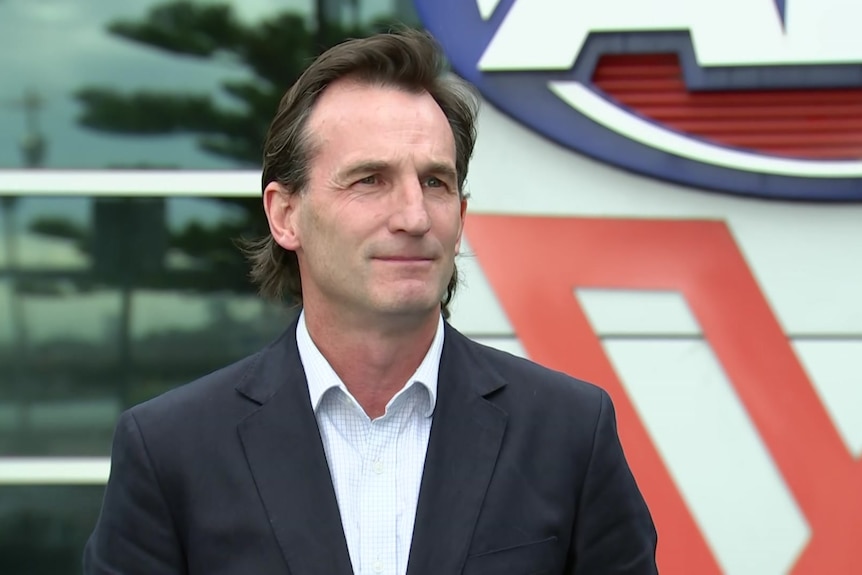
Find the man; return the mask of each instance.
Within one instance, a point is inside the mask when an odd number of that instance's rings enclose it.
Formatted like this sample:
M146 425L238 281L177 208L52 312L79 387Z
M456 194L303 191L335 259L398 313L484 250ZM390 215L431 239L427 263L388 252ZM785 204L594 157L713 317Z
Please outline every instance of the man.
M424 33L404 32L347 42L323 54L284 96L265 144L262 198L272 234L252 249L253 275L265 294L300 297L303 311L281 338L259 353L123 413L116 430L111 473L99 521L83 555L85 574L309 575L390 574L655 574L656 531L631 474L618 441L611 401L601 389L470 341L443 322L457 279L455 268L467 203L462 190L475 138L475 101L466 85L444 74L441 53Z

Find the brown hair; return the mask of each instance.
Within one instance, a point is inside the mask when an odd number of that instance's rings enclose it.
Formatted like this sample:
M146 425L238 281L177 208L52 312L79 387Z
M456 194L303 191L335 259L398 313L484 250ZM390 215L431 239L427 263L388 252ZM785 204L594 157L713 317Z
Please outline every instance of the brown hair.
M456 167L459 193L464 196L463 188L476 137L477 97L469 84L447 73L443 54L437 42L427 33L413 30L402 30L364 38L349 40L333 47L318 57L283 96L264 143L262 189L275 180L290 193L301 193L307 184L309 164L314 152L306 126L313 107L323 90L335 81L348 76L367 83L395 87L416 93L425 91L433 97L448 119L454 136L456 152ZM250 276L265 297L280 300L287 296L301 302L301 281L296 253L280 246L268 235L246 245L246 252L251 264ZM448 307L457 287L458 276L455 268L441 303L444 318L449 316Z

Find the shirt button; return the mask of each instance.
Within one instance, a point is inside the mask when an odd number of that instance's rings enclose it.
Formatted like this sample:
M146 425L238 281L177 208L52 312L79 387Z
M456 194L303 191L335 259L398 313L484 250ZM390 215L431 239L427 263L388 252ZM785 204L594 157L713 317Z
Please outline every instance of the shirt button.
M383 571L383 566L382 562L378 560L373 563L373 571L376 573L382 573Z
M384 470L383 462L379 459L378 459L373 462L373 470L378 474L382 474ZM375 565L377 564L376 562Z

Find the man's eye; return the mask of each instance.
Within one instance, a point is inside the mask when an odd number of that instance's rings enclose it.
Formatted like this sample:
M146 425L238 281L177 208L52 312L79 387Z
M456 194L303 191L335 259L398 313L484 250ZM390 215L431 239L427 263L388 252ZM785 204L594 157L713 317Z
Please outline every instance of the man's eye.
M358 184L367 185L374 185L378 183L378 177L375 175L371 175L363 178L357 181Z
M435 177L430 177L425 180L425 185L432 188L444 187L445 183L441 180Z

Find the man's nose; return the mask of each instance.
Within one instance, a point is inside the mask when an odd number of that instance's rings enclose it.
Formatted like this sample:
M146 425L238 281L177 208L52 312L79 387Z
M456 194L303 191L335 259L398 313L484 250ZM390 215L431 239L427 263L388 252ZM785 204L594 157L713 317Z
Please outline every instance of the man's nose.
M429 231L431 224L431 220L428 211L423 187L418 180L411 180L400 185L393 198L394 202L392 216L390 220L390 232L405 232L412 235L423 235Z

